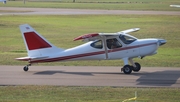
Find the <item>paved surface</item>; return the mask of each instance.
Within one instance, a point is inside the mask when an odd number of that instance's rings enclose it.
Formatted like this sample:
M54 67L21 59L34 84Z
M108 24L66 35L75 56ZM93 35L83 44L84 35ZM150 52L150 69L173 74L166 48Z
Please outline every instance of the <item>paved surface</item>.
M118 15L123 14L129 14L146 15L180 15L180 11L145 11L129 10L97 10L81 9L64 9L42 8L26 8L10 7L0 7L0 10L4 11L3 10L11 11L13 12L3 13L1 11L0 15L73 15L90 14L120 14Z
M154 67L142 68L141 72L135 73L134 71L131 75L126 75L121 72L120 71L120 67L106 67L86 66L87 67L79 66L31 66L28 72L24 72L22 69L23 66L0 66L0 85L56 85L60 86L64 85L69 86L118 86L139 87L180 87L180 68L160 68Z

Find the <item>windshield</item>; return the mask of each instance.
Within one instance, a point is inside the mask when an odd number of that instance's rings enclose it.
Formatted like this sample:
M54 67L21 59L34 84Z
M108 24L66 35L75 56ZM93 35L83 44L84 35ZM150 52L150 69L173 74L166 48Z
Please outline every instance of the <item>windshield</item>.
M133 42L137 40L137 39L127 35L122 35L122 33L119 37L123 43L127 44L131 44Z

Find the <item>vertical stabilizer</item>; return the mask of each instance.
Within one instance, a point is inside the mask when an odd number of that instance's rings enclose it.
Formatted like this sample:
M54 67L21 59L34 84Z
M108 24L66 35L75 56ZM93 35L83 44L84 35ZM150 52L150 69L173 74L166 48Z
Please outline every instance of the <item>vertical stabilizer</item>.
M57 53L63 50L59 48L58 48L49 42L42 36L35 31L31 26L27 24L22 24L24 25L20 25L20 30L22 34L23 39L26 47L27 53L28 51L28 56L31 57L38 57L49 56L51 54Z

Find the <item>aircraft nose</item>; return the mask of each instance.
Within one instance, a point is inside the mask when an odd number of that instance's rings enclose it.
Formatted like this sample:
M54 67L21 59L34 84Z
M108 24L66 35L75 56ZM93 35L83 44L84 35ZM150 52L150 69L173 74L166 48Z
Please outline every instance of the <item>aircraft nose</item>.
M163 39L158 39L159 46L166 44L167 41Z

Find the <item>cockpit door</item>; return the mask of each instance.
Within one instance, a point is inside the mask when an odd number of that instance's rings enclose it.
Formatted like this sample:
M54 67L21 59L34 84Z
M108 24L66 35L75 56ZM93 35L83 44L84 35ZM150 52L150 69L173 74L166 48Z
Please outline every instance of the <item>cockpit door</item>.
M106 39L106 44L108 52L108 59L118 59L122 58L122 55L123 57L125 53L123 49L123 45L119 42L117 38L110 38Z
M123 44L124 42L125 48L126 50L127 48L126 53L128 57L137 57L139 54L139 49L138 45L134 44L135 41L137 41L137 38L133 37L129 35L120 35L119 37L122 42Z

